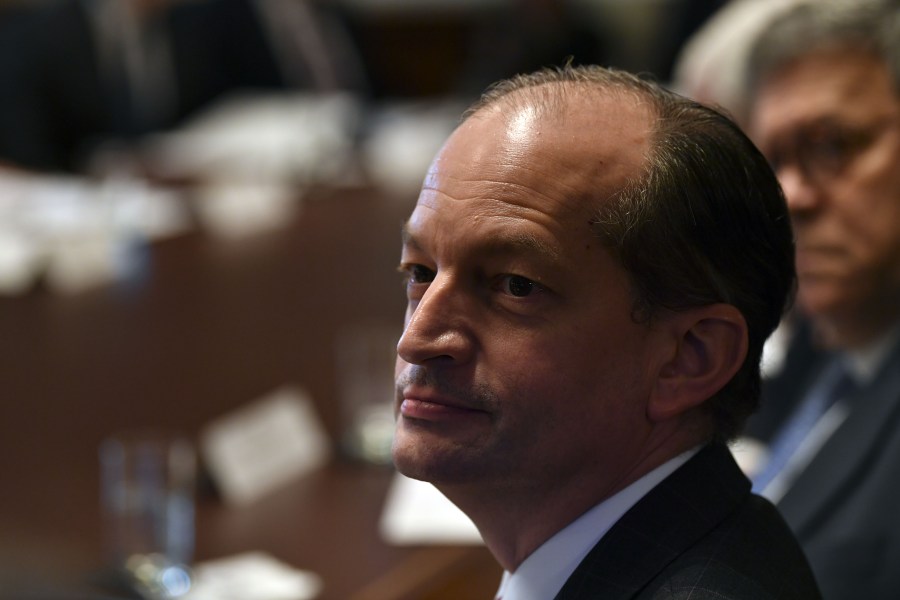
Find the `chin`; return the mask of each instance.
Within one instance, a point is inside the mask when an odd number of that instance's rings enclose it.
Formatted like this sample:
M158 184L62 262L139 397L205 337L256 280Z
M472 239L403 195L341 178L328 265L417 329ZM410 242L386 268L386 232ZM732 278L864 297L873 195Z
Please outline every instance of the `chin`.
M393 455L393 461L397 471L408 478L436 484L454 479L448 476L448 470L447 466L439 461L429 460L422 460L421 457L413 457L405 453L399 453L395 452Z
M417 440L415 436L399 429L395 434L392 449L392 460L397 471L408 477L425 481L432 481L433 463L435 459L432 452L428 452L421 440Z
M417 460L415 458L415 453L403 439L399 433L395 435L392 446L392 460L395 467L399 472L406 476L419 479L415 476Z
M398 472L410 478L432 483L436 485L464 483L478 476L477 469L472 468L472 459L465 454L467 449L432 441L424 440L417 436L398 432L393 442L392 453L393 462Z
M847 294L848 289L841 285L816 284L805 284L801 280L797 302L803 313L813 320L831 320L840 319L840 315L854 312L857 301Z

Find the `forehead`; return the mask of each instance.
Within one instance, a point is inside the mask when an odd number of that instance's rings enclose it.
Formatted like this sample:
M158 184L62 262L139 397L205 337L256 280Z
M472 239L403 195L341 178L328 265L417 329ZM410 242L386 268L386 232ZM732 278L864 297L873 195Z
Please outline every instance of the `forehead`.
M874 56L858 51L823 51L791 62L764 81L758 91L752 120L754 133L763 137L790 128L827 121L863 123L891 114L897 110L898 100L887 66Z
M650 108L631 94L617 94L571 89L551 103L538 101L525 94L511 101L503 100L472 115L454 132L431 165L418 203L426 206L438 198L477 201L484 211L533 211L556 216L591 213L602 199L619 190L630 179L639 175L645 162L651 134Z

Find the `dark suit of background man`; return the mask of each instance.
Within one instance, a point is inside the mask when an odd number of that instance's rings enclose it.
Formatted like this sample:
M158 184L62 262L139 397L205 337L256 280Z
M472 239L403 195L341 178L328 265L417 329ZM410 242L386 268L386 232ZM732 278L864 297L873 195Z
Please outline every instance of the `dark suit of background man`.
M775 168L785 192L797 241L798 302L793 341L782 371L765 386L762 412L752 421L749 432L769 443L776 458L799 416L821 398L828 379L843 371L850 379L808 431L781 470L764 468L756 477L757 487L775 502L805 549L826 599L900 599L900 315L900 3L895 0L872 2L809 2L779 17L756 42L750 66L752 97L749 131Z
M757 403L760 353L765 339L778 323L794 282L792 233L780 187L766 161L733 123L718 113L622 72L593 67L569 67L515 78L496 87L471 110L431 164L415 209L404 227L401 269L408 276L406 326L398 345L395 462L401 473L431 482L473 519L489 549L506 570L499 594L504 600L601 598L804 599L820 597L805 558L783 520L769 502L755 495L725 446Z
M326 5L310 0L41 0L0 14L9 23L0 29L0 45L16 48L0 62L0 159L28 169L78 171L86 169L95 151L110 141L125 145L147 133L172 128L229 92L293 89L311 91L360 90L365 86L358 58L337 14Z

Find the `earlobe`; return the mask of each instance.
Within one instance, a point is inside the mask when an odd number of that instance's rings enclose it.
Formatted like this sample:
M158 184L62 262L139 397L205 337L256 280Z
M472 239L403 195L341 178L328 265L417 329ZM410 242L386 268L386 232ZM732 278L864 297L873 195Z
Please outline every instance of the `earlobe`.
M663 328L675 338L671 353L660 367L654 391L648 404L648 418L655 423L674 418L701 404L721 390L741 367L747 355L748 337L746 321L738 309L729 304L716 304L674 313L666 318Z

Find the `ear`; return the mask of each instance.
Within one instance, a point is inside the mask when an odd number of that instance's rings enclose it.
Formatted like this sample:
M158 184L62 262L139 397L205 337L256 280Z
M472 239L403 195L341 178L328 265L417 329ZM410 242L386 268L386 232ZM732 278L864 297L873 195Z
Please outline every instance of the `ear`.
M675 343L668 346L670 354L661 365L655 387L647 408L649 420L655 422L672 419L703 403L724 387L741 367L747 355L748 341L748 331L745 319L736 307L726 304L715 304L669 314L665 317L661 326Z

